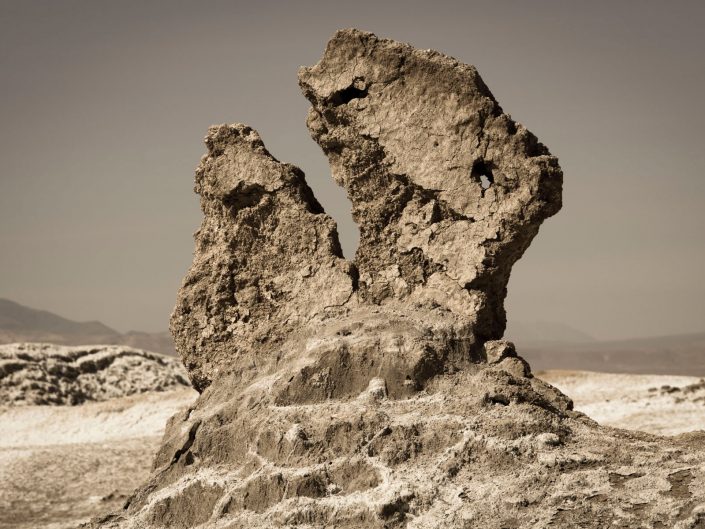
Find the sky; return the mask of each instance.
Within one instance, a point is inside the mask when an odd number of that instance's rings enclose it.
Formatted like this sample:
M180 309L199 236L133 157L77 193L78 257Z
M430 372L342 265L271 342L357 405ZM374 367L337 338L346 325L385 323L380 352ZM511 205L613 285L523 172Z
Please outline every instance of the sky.
M513 272L506 304L509 321L560 321L602 340L705 331L705 31L705 2L699 1L380 1L148 1L0 0L0 296L78 320L99 320L119 330L166 330L178 287L192 259L193 239L201 217L192 175L205 148L202 141L209 124L243 122L258 130L269 150L279 159L300 166L327 212L337 220L345 256L353 257L357 237L346 194L332 182L326 158L309 136L304 122L308 106L297 85L297 68L318 62L328 39L339 28L356 27L424 49L431 47L475 66L505 111L536 134L559 159L565 175L563 211L547 221Z

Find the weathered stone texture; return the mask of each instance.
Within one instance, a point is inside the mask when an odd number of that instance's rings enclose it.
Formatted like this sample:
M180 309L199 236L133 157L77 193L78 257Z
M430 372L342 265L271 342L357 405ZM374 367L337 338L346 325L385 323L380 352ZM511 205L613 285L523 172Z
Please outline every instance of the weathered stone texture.
M572 409L571 399L534 377L511 343L500 340L505 324L503 304L510 270L537 232L542 221L560 208L562 175L555 158L527 131L504 114L474 69L433 51L422 51L352 29L335 34L319 64L300 71L300 84L312 104L308 120L310 131L330 159L334 178L346 188L362 235L354 262L342 259L333 221L322 212L299 170L273 159L255 132L243 125L212 127L207 139L208 153L195 175L204 213L193 265L181 290L171 323L177 346L201 396L189 410L170 419L152 477L120 511L97 523L105 528L209 527L223 529L262 527L333 528L393 528L702 527L705 522L705 455L702 433L668 439L604 428Z
M511 267L526 249L544 219L560 209L562 175L556 160L532 134L505 115L473 67L431 51L424 51L355 30L344 30L332 38L320 63L300 71L300 85L312 105L308 119L309 130L330 159L333 176L347 190L361 234L359 248L352 264L342 258L334 224L318 204L299 169L273 159L255 131L243 125L213 127L207 138L208 153L197 170L196 191L200 194L204 218L197 240L194 262L182 288L171 323L176 343L197 388L203 389L221 370L261 368L294 330L298 331L330 308L381 305L397 311L442 308L460 335L467 335L466 350L471 355L474 344L501 337L505 327L504 300Z
M200 194L204 219L197 234L194 262L185 279L172 317L171 326L177 347L196 387L202 389L221 371L235 366L238 370L261 369L289 332L302 326L326 307L344 304L351 297L353 286L349 264L342 257L334 221L324 213L298 168L278 161L267 151L257 132L243 125L210 127L206 140L208 151L196 172L196 192Z
M360 229L360 243L355 260L360 276L360 291L366 300L377 303L389 298L438 304L473 321L475 334L485 339L501 338L506 324L503 302L512 265L524 252L544 219L560 210L562 177L556 158L527 130L504 113L474 68L434 51L423 51L358 30L343 30L334 35L318 65L299 70L300 86L312 105L308 118L308 129L330 159L334 179L346 189L353 206L353 216Z

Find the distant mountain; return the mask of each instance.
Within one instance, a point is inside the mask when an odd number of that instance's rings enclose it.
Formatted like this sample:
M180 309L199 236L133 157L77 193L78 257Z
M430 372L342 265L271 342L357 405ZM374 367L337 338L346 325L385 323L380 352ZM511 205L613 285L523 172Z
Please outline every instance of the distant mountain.
M41 332L49 334L79 335L107 335L118 334L116 331L97 321L83 322L72 321L47 311L33 309L9 300L0 298L0 331L21 333L28 332Z
M581 343L594 342L595 338L584 332L562 323L541 321L535 322L519 321L509 320L505 335L506 339L514 342L518 345L530 344L534 345L548 343Z
M705 333L699 333L620 340L604 341L598 340L586 333L564 324L556 322L522 322L510 321L504 337L515 343L518 352L527 359L534 371L551 369L568 370L579 370L616 373L651 374L705 376Z
M535 371L548 369L581 370L617 373L656 374L705 376L705 332L679 335L612 341L596 341L577 343L544 343L517 342L517 349L529 362Z
M168 332L156 333L149 333L133 331L123 334L97 321L79 322L67 319L50 312L27 307L10 300L0 298L0 343L31 342L53 343L63 345L125 345L160 353L174 355L175 351L172 339Z

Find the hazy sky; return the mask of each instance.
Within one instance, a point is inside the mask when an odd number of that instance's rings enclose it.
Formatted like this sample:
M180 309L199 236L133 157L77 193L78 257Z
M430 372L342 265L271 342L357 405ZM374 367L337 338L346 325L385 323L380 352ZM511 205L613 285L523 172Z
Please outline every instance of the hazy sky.
M119 329L164 330L181 280L189 265L200 214L193 188L193 171L205 149L201 141L209 124L241 121L257 129L274 156L302 167L325 209L337 220L346 256L352 256L356 237L345 194L331 181L327 161L304 127L308 104L297 87L296 68L317 62L329 37L340 27L356 27L423 48L433 48L475 65L505 111L532 130L559 158L565 174L564 209L546 223L511 277L507 306L509 319L564 322L603 339L705 330L705 3L701 1L409 1L231 2L17 0L0 2L0 296L76 319L98 319Z

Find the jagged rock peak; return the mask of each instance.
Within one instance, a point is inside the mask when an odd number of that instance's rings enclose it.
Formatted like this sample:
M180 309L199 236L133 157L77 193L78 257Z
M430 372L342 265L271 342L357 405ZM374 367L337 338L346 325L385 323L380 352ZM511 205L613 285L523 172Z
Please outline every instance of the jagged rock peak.
M440 309L462 337L468 357L486 340L501 338L505 327L504 300L511 267L528 246L543 220L560 209L562 174L555 158L523 127L504 114L474 68L432 51L427 52L356 30L343 30L333 36L320 63L299 72L300 85L312 105L308 118L308 129L330 159L333 176L347 190L361 234L358 251L353 262L343 260L333 220L324 213L299 169L272 158L254 129L241 125L211 127L206 140L208 151L196 173L196 190L201 196L204 221L197 235L195 259L182 288L171 324L176 343L197 388L204 389L222 370L261 368L292 334L345 308L384 305L389 313Z
M360 227L360 241L355 260L360 276L360 291L365 299L377 303L389 298L436 303L465 316L475 324L475 334L485 339L501 338L506 324L503 305L511 267L529 245L543 220L561 209L562 174L556 158L528 130L504 114L475 68L432 50L423 51L355 29L338 31L329 43L319 64L299 71L300 86L312 105L307 120L310 132L329 158L334 179L346 189L353 206L353 217Z
M211 126L205 140L208 150L197 169L195 191L200 194L204 218L197 233L194 261L183 283L171 321L171 327L177 347L197 389L203 389L221 370L233 367L242 370L267 361L267 353L280 345L289 333L305 324L326 307L341 305L351 297L353 286L350 264L342 258L334 221L324 213L298 168L278 161L266 149L258 133L244 124Z

